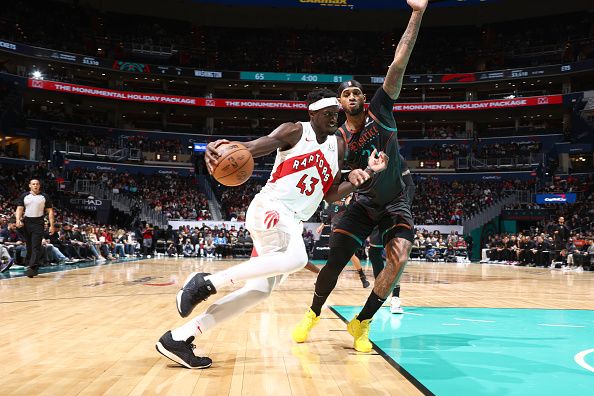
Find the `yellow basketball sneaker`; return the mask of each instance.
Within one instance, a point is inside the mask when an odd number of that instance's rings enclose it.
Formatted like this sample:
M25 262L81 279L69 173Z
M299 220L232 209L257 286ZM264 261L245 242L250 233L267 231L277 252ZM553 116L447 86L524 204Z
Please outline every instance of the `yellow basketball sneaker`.
M304 317L294 329L291 335L293 340L298 343L302 343L306 341L308 337L309 333L314 326L317 325L320 319L310 308L306 313Z
M369 334L370 326L372 319L362 320L364 321L359 321L356 316L348 323L347 328L348 332L354 337L354 349L360 352L370 352L372 349L372 345L368 338Z

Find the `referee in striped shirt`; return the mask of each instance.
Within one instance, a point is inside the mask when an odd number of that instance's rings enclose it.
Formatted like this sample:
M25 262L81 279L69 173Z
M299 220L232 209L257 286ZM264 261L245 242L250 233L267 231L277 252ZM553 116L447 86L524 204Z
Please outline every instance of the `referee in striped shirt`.
M24 227L24 233L26 241L27 254L26 257L26 265L28 267L25 273L27 277L32 278L38 275L38 269L41 258L42 241L44 233L44 217L47 212L50 224L49 234L55 233L54 224L54 212L52 203L48 195L41 193L41 185L40 181L36 179L31 179L29 185L30 191L22 194L17 201L16 218L16 224L19 228Z

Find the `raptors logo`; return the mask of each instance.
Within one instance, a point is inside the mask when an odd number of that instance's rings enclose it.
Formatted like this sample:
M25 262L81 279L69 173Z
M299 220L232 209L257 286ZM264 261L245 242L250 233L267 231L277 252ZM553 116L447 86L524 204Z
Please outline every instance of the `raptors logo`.
M279 220L279 213L276 211L267 211L265 214L265 218L264 223L267 229L270 229L275 227Z

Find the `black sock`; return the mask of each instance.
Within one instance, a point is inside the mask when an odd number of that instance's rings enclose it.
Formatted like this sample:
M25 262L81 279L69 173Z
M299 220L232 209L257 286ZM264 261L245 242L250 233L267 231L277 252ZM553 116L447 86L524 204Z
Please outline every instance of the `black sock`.
M364 273L362 268L357 270L359 274L360 278L362 278L362 279L366 277Z
M374 315L381 307L385 301L385 299L383 299L378 296L372 291L365 305L357 317L361 321L371 319Z
M399 284L395 286L392 292L392 296L395 297L399 297L400 290L400 286Z
M315 291L312 302L311 309L318 316L320 315L322 306L336 285L339 276L351 257L359 246L359 243L350 237L340 233L332 233L330 239L330 246L329 257L326 263L318 275L315 286Z
M312 311L317 315L315 316L320 316L321 312L321 309L326 300L328 296L321 296L317 294L314 291L314 294L311 307L310 307Z

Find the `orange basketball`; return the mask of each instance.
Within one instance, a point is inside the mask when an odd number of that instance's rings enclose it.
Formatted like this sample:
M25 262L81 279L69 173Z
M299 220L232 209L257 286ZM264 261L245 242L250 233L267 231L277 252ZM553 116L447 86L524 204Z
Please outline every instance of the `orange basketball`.
M252 155L245 146L238 142L231 142L220 145L218 149L221 154L217 167L213 169L212 176L220 183L226 186L239 186L248 180L252 175L254 168L254 161Z

